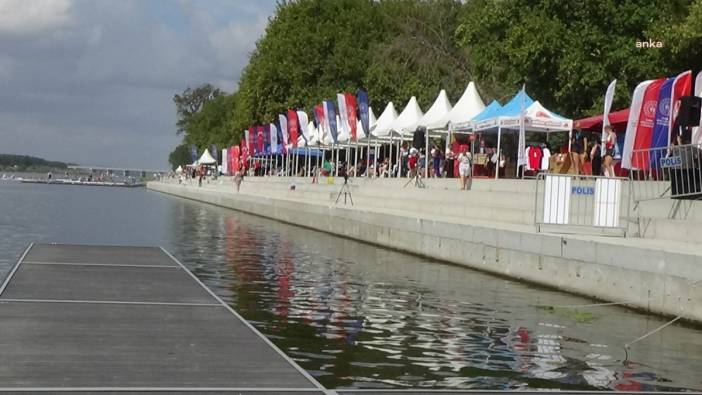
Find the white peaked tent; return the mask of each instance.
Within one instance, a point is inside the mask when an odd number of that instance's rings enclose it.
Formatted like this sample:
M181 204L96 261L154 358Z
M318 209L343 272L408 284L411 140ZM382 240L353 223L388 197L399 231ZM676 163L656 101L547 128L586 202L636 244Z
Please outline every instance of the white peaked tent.
M206 149L196 163L198 164L211 165L215 164L218 162L211 156L210 151Z
M349 142L350 140L350 134L349 129L347 125L342 126L342 122L339 116L339 115L336 116L337 124L337 141L340 142Z
M389 136L391 132L391 128L398 116L398 114L394 106L393 102L389 102L383 112L377 120L374 127L372 123L370 127L372 135L379 137L385 137Z
M175 170L176 173L181 173L183 170L181 166L179 165Z
M445 128L446 124L442 122L443 118L447 116L452 109L452 106L447 96L446 91L442 89L432 105L429 109L423 116L418 123L418 126L426 127L428 130Z
M474 82L471 81L468 85L463 94L449 113L444 116L439 123L441 128L445 128L450 122L452 130L465 130L470 129L473 117L482 112L486 107L479 94L475 86Z
M419 125L419 122L424 115L418 104L415 96L412 96L404 109L400 114L392 125L391 130L396 132L402 136L411 136L415 131Z
M316 145L320 140L318 134L317 128L315 128L314 123L310 121L307 126L307 131L309 135L309 144L312 145Z

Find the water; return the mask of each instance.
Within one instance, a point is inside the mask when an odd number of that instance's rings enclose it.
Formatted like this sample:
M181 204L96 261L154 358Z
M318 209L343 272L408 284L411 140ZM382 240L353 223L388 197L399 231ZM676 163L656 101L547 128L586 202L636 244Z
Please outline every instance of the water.
M139 189L99 188L23 184L0 182L0 278L4 277L30 241L91 244L160 245L169 250L211 288L327 387L375 388L570 389L669 390L702 389L702 331L675 324L633 346L626 362L622 345L664 323L664 319L617 307L547 309L539 306L584 305L595 301L379 248L227 210Z

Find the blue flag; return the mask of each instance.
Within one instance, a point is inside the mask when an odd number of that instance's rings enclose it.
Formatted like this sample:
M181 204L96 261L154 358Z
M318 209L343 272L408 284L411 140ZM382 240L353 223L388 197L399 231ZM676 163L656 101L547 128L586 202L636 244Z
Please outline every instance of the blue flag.
M360 116L361 123L366 136L370 136L369 113L369 101L368 94L365 90L359 89L357 92L357 97Z
M270 125L264 125L263 128L264 154L269 155L267 154L271 154L270 127Z
M661 86L659 93L653 130L652 130L650 163L652 168L660 168L659 159L666 156L665 148L669 145L668 137L669 135L669 117L671 101L672 89L674 78L668 78Z
M325 118L327 123L334 143L338 143L338 138L336 118L336 110L333 101L324 100L324 112Z
M213 159L219 163L218 157L218 153L217 146L214 144L213 143L210 147L210 154L212 155Z

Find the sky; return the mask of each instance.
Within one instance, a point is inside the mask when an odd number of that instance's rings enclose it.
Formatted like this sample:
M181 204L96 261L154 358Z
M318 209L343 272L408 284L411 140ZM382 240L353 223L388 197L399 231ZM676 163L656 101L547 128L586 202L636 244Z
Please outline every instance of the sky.
M0 153L29 155L86 165L154 169L167 169L167 156L182 139L175 132L176 114L172 97L189 87L210 83L228 92L235 91L240 74L275 8L275 1L212 0L0 0Z

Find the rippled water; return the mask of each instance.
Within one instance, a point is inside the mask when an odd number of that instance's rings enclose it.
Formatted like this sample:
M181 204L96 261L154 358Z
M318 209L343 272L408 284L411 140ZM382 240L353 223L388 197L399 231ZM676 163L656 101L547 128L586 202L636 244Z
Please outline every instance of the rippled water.
M529 285L227 210L139 189L110 189L0 183L0 277L7 271L30 241L112 244L163 245L217 293L327 387L384 388L420 387L486 389L558 388L567 389L664 390L702 389L702 330L675 324L632 346L626 362L623 344L660 325L666 320L617 307L572 308L567 306L592 304L596 301Z

